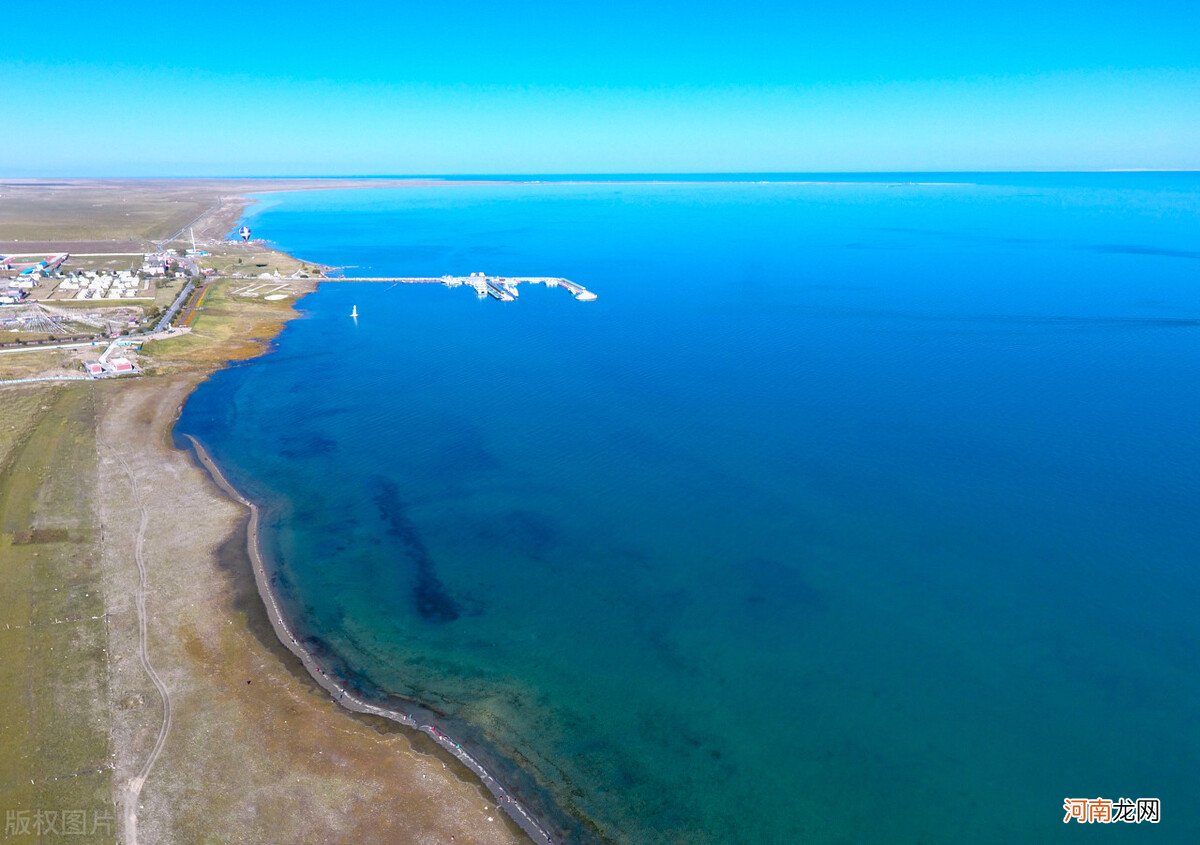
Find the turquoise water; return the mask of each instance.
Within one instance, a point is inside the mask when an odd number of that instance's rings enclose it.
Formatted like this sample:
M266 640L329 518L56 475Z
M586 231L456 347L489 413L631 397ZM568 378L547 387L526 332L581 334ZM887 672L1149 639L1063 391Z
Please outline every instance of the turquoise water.
M499 184L269 195L248 217L256 235L353 275L564 275L600 294L582 304L561 291L522 287L519 302L501 303L439 286L327 284L306 299L270 354L216 374L189 400L178 429L201 438L242 487L271 506L269 539L283 592L306 633L365 688L420 700L531 777L517 785L534 805L543 793L605 837L628 842L1014 842L1064 838L1063 797L1161 797L1163 823L1107 833L1196 842L1200 618L1200 287L1200 179L1195 175L1017 176L928 184Z

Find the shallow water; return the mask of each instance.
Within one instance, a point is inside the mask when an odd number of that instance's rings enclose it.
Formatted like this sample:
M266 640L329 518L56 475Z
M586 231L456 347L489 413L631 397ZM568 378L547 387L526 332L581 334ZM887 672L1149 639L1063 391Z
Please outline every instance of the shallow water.
M218 373L189 400L178 429L202 439L239 485L273 506L270 540L289 599L307 631L374 687L420 700L477 729L568 808L628 842L959 841L1029 841L1061 836L1064 796L1161 796L1160 838L1194 840L1200 831L1194 789L1200 742L1196 725L1200 498L1200 179L1196 175L968 177L962 184L536 184L313 192L267 196L248 218L257 236L355 275L566 275L600 294L583 304L561 291L522 286L519 302L501 303L439 286L327 284L305 300L270 355Z

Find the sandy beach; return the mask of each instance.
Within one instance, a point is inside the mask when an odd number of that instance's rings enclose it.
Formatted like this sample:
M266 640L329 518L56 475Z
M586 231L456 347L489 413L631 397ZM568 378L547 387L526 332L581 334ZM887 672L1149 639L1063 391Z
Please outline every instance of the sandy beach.
M247 515L186 454L171 447L168 431L195 378L185 377L97 386L97 439L101 445L97 495L104 538L105 593L109 598L110 705L113 716L113 785L126 842L238 841L345 842L355 841L510 842L522 838L474 776L412 733L373 715L355 716L338 707L279 644L265 617L246 557ZM151 662L169 696L170 716L164 721L162 701L137 656L138 559L146 565L145 621ZM131 503L145 511L141 519L131 517Z

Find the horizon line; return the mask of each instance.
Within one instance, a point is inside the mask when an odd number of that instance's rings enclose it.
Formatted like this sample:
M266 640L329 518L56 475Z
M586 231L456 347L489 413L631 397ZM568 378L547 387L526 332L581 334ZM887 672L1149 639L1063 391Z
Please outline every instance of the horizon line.
M1200 168L1132 168L1067 169L888 170L773 170L715 171L594 171L488 172L402 173L246 174L197 175L183 174L139 175L0 175L0 179L16 181L69 180L143 180L166 179L178 180L287 179L376 179L380 180L489 178L528 179L543 177L594 177L717 176L737 177L766 176L962 175L967 174L1012 175L1058 175L1075 174L1082 175L1148 173L1200 173Z

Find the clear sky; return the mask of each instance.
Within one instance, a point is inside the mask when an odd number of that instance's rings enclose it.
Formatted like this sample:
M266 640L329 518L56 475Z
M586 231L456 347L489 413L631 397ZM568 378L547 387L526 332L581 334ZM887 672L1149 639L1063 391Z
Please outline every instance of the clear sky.
M0 99L8 126L0 136L0 175L216 175L1177 168L1200 168L1200 2L1103 0L839 2L625 0L533 2L251 0L243 3L47 0L6 5L0 69Z

